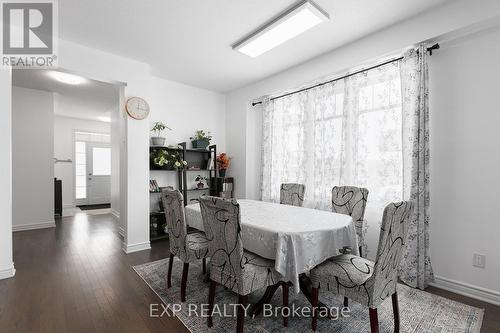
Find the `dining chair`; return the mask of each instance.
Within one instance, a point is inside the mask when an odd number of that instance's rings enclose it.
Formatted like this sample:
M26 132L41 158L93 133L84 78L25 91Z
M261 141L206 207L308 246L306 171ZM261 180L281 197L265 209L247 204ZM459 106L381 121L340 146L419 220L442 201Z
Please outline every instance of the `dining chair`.
M360 188L352 186L336 186L332 188L332 208L333 212L351 216L355 224L358 245L359 247L359 253L362 258L364 255L363 251L365 244L364 236L365 232L365 227L364 215L369 191L365 188Z
M210 267L210 283L208 301L208 328L213 326L212 316L216 287L219 284L238 294L237 332L243 332L245 313L244 308L247 302L247 295L261 288L281 285L283 294L283 306L288 308L288 284L283 281L283 277L274 268L274 261L264 258L244 249L241 236L240 213L240 207L236 199L226 199L209 196L200 197L201 212L205 231L209 243ZM283 325L287 327L287 318L283 317Z
M170 256L167 279L167 288L171 288L171 279L174 257L176 256L183 261L183 270L181 284L181 301L185 303L186 297L186 291L187 279L189 267L189 263L202 259L203 273L206 274L206 259L208 252L208 242L203 232L194 232L188 233L183 204L183 196L179 191L167 188L164 188L161 195L164 208L169 238Z
M305 189L305 185L296 183L282 183L280 190L280 204L302 207L304 198Z
M312 302L313 311L312 328L315 332L317 325L317 311L319 290L324 288L365 305L369 307L370 324L372 333L378 333L378 318L377 307L387 298L391 295L392 299L395 333L400 331L400 322L397 292L398 268L405 245L406 236L413 211L413 203L409 201L390 203L385 207L382 220L377 254L375 263L364 258L350 254L341 255L328 260L312 269L310 275L312 286Z

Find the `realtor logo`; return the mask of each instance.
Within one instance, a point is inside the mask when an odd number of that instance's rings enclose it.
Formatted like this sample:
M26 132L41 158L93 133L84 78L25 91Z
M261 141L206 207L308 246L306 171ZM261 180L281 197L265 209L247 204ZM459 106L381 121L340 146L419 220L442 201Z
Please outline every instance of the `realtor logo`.
M50 67L55 65L55 45L57 41L56 32L56 12L57 4L52 0L39 1L35 0L27 1L9 1L1 0L2 34L2 66L20 67L24 68L29 67Z

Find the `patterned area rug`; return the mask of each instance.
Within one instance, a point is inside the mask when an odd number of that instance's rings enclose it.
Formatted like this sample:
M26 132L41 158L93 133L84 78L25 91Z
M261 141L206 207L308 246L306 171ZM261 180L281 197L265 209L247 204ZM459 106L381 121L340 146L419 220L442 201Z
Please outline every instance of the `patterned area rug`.
M206 324L206 318L202 316L203 312L202 304L206 304L208 296L208 283L203 282L204 277L201 271L201 263L190 263L187 290L187 303L180 303L180 290L182 270L182 262L176 259L174 263L172 275L172 285L171 289L166 289L166 280L169 258L136 266L133 268L149 286L162 300L166 305L181 304L176 310L176 315L191 332L199 333L204 332L235 332L236 320L230 307L223 308L224 304L232 304L237 302L237 295L221 287L217 286L215 302L221 312L220 316L214 315L214 327L209 330ZM398 288L399 303L401 319L401 332L422 332L457 333L468 332L473 333L480 332L484 310L476 308L400 284ZM335 320L324 318L318 319L318 332L347 332L351 333L370 332L368 308L351 301L349 317L340 317ZM247 317L245 321L245 332L305 332L310 331L311 317L290 317L287 329L283 328L281 314L276 317L269 316L265 317L261 314L255 318ZM378 310L380 332L393 332L393 320L392 303L388 298ZM301 294L295 294L290 287L290 306L301 307L310 307L307 299ZM323 295L322 301L330 306L341 306L343 298L333 295ZM273 310L281 306L281 288L274 295L272 302ZM250 295L249 301L253 303L259 300L263 291ZM154 313L159 316L164 308L160 306Z

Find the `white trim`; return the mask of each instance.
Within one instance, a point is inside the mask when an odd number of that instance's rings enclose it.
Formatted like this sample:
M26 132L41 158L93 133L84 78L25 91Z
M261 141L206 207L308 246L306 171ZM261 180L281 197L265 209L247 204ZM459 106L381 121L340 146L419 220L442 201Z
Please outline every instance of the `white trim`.
M121 226L120 225L119 230L118 232L121 237L125 238L125 232L123 227Z
M12 262L11 267L4 269L0 269L0 280L10 278L14 276L16 271L14 267L14 262L13 264Z
M500 292L476 286L462 282L442 277L436 276L434 277L435 281L432 283L430 283L431 286L442 289L462 295L500 306Z
M110 213L116 218L119 219L120 217L120 215L118 211L114 209L111 209Z
M52 228L56 227L55 221L50 221L48 222L34 223L30 224L14 225L12 226L12 230L13 232L22 231L33 230L37 229Z
M123 248L122 246L123 251L127 254L140 251L147 250L151 249L150 242L150 241L140 243L127 245L124 241L123 246Z

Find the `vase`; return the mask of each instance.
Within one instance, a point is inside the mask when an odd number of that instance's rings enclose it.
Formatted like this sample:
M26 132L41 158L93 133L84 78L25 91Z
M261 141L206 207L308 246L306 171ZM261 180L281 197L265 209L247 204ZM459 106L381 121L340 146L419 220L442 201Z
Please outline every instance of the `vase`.
M164 146L165 142L166 139L163 137L151 137L151 145L154 146Z
M219 177L224 178L225 178L226 174L226 169L219 169Z
M192 147L195 149L206 149L206 148L210 143L211 142L207 139L198 139L196 140L192 140Z

